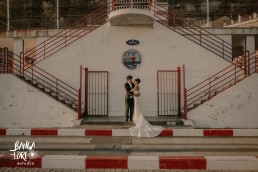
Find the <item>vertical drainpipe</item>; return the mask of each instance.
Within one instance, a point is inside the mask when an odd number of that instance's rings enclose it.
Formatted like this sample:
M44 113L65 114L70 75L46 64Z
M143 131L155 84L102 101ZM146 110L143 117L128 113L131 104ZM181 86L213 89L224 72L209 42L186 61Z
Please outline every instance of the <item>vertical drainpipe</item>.
M57 19L56 23L57 21L57 29L59 29L59 0L57 0L56 4L57 2L57 10L56 8L57 12L56 16L57 14L57 16L56 20Z
M9 4L9 0L7 0L7 31L9 31L10 25L10 15Z

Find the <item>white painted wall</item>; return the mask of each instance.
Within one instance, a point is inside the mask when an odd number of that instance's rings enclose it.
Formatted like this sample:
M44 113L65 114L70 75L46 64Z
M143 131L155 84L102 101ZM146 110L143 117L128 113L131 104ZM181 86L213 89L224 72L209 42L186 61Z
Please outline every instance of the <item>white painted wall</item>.
M194 127L205 128L258 128L258 108L257 104L258 100L258 74L254 74L254 75L250 77L224 92L207 102L193 110L188 113L188 118L192 120L194 124Z
M14 42L12 38L1 38L0 41L0 46L1 48L8 47L10 51L14 51L13 50L14 46L13 48L14 43L12 42Z
M91 70L105 70L109 71L109 116L124 116L124 88L123 86L126 81L126 76L129 74L142 79L141 88L141 105L143 112L146 116L157 116L157 70L174 70L179 66L186 64L186 83L187 89L200 82L229 65L229 63L203 48L193 43L187 39L163 26L155 22L153 28L145 27L112 26L108 23L75 42L59 52L38 64L42 68L61 79L70 84L75 88L79 88L79 66L87 67ZM143 62L139 68L133 71L126 69L121 62L123 53L129 49L136 49L142 54ZM125 42L130 39L136 39L140 41L140 44L136 46L128 46ZM39 39L44 40L44 38Z
M1 87L0 92L0 127L15 128L22 128L45 127L68 127L72 126L72 120L76 118L76 113L38 90L15 77L11 75L3 74L0 77L0 83Z
M249 36L246 36L246 50L249 50L250 52L251 53L255 51L255 36L251 35L247 35Z
M15 54L20 55L20 52L24 51L23 50L23 39L17 38L19 39L14 39L14 47L13 51Z

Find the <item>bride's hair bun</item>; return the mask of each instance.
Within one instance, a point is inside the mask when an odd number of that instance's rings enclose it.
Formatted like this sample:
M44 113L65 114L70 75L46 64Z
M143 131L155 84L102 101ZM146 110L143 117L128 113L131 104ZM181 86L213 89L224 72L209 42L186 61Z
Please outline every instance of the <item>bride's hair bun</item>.
M142 81L138 78L136 79L135 79L138 83L138 84Z

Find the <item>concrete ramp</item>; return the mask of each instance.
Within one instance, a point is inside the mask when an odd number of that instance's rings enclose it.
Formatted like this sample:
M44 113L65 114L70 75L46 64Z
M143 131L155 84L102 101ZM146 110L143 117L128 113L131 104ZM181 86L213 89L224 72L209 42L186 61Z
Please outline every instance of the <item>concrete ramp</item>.
M76 118L76 113L45 94L44 93L21 80L9 74L5 74L0 76L0 82L1 86L0 91L0 127L7 128L12 128L45 127L43 128L52 127L72 127L72 120Z
M207 128L258 128L258 122L257 124L258 118L258 74L254 74L254 75L248 78L241 82L224 92L215 97L211 100L191 111L190 110L188 117L194 122L194 127Z

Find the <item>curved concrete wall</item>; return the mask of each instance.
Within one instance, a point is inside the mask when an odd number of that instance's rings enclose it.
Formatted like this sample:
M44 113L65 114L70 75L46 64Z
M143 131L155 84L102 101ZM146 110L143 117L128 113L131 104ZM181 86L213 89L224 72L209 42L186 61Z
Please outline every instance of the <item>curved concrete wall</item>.
M153 13L147 10L143 10L139 9L127 8L129 9L122 9L114 11L109 14L109 21L111 25L116 26L122 26L135 25L140 26L138 25L148 26L152 26L154 22L154 18Z

